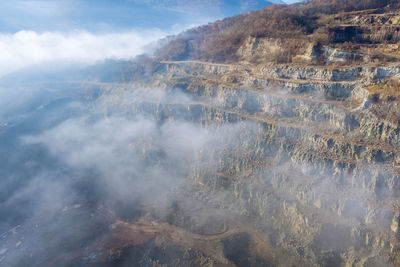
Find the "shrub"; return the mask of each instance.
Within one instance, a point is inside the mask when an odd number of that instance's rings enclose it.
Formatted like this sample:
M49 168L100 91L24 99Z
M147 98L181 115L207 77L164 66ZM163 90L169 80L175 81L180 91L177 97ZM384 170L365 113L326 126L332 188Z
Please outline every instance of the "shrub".
M163 59L181 60L190 58L217 62L238 60L236 53L238 49L248 37L269 38L283 38L297 40L306 40L313 37L313 41L323 43L332 42L336 43L351 42L367 42L372 41L365 38L362 30L350 27L344 28L337 27L329 31L325 26L327 22L319 21L326 14L330 14L342 11L353 11L374 8L399 8L399 0L313 0L301 4L289 5L272 5L261 10L239 15L190 30L180 35L157 52L157 56ZM400 40L400 34L398 30L383 30L370 37L377 40ZM291 60L297 50L290 46L286 48L289 54L276 56L276 61L281 62Z

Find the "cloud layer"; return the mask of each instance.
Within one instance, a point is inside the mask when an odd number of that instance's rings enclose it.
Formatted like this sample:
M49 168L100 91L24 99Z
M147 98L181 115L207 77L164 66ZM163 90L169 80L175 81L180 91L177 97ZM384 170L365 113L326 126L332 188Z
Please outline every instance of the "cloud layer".
M188 182L187 178L198 168L209 170L218 167L218 161L212 159L212 155L218 154L237 144L244 129L251 129L250 124L243 123L209 126L205 129L197 123L176 118L162 122L146 111L133 116L125 115L125 106L121 105L121 110L115 109L105 118L103 105L114 100L103 95L102 100L95 102L92 109L81 109L82 102L64 103L76 112L65 111L60 103L56 103L57 109L51 109L49 104L41 109L47 116L51 113L59 123L54 125L33 117L28 119L42 126L39 131L30 132L25 127L23 132L17 132L18 137L13 136L18 150L29 156L17 161L19 169L11 168L6 174L9 182L0 184L0 188L14 188L14 192L2 202L0 226L0 264L24 266L27 260L31 266L37 265L65 252L77 253L78 244L93 242L92 238L99 239L106 234L110 225L117 218L133 220L149 212L160 219L175 218L171 210L172 202L181 201L187 193L183 185ZM166 104L169 98L181 102L191 101L188 97L178 92L166 92L155 90L139 90L123 97L132 103L141 103L141 100L155 101ZM195 200L183 203L188 210L201 207L202 203ZM202 215L197 227L213 214L207 209L207 214ZM86 256L88 251L78 251L81 255ZM26 255L34 255L33 259Z
M159 30L149 30L140 32L134 31L120 33L100 34L94 34L84 31L77 31L69 33L51 32L40 33L33 31L20 31L14 34L0 34L0 76L4 75L25 67L46 62L64 62L90 63L107 58L130 58L140 54L150 52L153 43L167 34Z

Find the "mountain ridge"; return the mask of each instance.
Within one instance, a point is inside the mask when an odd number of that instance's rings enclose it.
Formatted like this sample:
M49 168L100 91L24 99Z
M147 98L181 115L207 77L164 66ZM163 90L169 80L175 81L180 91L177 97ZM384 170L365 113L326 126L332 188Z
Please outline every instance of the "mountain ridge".
M272 38L293 40L292 44L287 42L287 47L281 55L286 55L287 59L279 59L285 61L295 57L300 52L304 52L308 43L323 44L334 42L338 43L351 42L355 44L362 42L374 43L374 40L334 40L334 30L341 31L331 26L340 24L340 20L332 24L327 20L322 18L329 16L334 19L332 12L364 10L375 8L384 10L398 7L398 2L388 0L379 2L371 1L352 2L330 1L315 1L287 6L283 5L272 5L262 10L236 16L219 21L187 31L156 52L157 56L163 59L170 59L174 60L187 58L215 61L238 61L237 50L249 38ZM385 37L390 42L390 33ZM348 32L354 37L356 37L355 33ZM370 33L370 35L378 35L378 33ZM362 36L361 32L356 36ZM386 41L382 39L377 41Z

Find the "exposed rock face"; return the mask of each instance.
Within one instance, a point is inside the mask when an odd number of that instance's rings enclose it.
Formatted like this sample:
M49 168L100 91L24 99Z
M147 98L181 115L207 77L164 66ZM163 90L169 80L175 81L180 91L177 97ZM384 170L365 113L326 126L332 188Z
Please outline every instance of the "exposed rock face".
M124 89L104 90L105 95L117 96L113 103L103 103L108 115L114 107L134 113L151 114L159 120L188 120L199 124L206 130L212 126L236 124L242 129L227 146L216 149L211 153L196 150L196 157L207 166L193 164L190 174L182 192L189 192L188 198L198 200L222 213L236 211L234 221L241 227L250 227L251 231L244 231L220 240L225 252L222 263L259 266L257 259L250 262L236 258L237 252L231 243L251 243L255 251L259 245L253 238L254 230L275 248L266 262L274 266L287 266L295 261L297 266L400 266L399 214L400 204L400 120L398 91L399 85L400 65L393 59L394 53L390 53L392 63L387 63L369 52L370 46L360 47L355 51L334 44L359 40L379 42L380 34L389 34L381 28L398 26L398 14L374 15L358 12L341 15L340 19L348 24L329 27L330 45L303 42L291 64L274 64L265 60L285 53L286 41L280 38L248 37L235 53L240 60L232 65L197 61L157 61L158 68L141 80L133 79L133 87L164 90L181 89L191 98L184 102L172 99L166 103L144 97L130 102L123 101ZM169 219L169 223L184 228L189 232L215 234L237 227L234 223L225 223L195 224L199 218L184 209ZM392 43L399 38L393 35ZM384 53L384 49L373 47Z
M149 81L138 83L141 87L174 88L181 89L193 98L187 103L174 102L164 103L146 100L125 104L132 111L153 114L160 119L183 119L198 122L206 128L210 125L219 125L242 122L251 122L252 127L244 126L239 139L233 147L218 150L212 155L199 152L198 156L205 161L214 162L213 168L204 169L200 166L194 166L186 189L193 193L192 197L223 211L238 209L240 214L278 248L298 259L305 266L335 266L342 265L365 266L394 266L399 264L398 212L400 201L399 165L400 160L399 139L400 128L397 113L398 99L381 96L374 100L367 88L372 84L377 84L400 73L400 67L396 64L383 66L375 65L337 68L329 67L285 65L269 66L256 66L245 62L233 65L189 61L185 62L162 62L163 68L152 75ZM284 265L285 261L276 254L274 265ZM190 225L181 224L176 221L177 225L190 229ZM119 94L114 89L109 94ZM225 197L218 197L221 192Z

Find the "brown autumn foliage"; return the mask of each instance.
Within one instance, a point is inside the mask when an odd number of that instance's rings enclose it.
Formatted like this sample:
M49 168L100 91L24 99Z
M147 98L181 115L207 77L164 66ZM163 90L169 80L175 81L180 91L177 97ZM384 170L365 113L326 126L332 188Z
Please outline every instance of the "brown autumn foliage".
M218 62L229 62L238 60L237 49L250 37L260 37L292 39L294 44L287 46L287 53L277 56L276 62L290 62L299 49L297 41L312 38L311 42L319 43L330 42L336 43L351 42L370 42L386 40L390 38L400 39L399 31L390 32L386 29L376 33L370 39L364 39L363 33L351 28L323 29L323 25L319 24L319 19L326 14L331 14L343 11L353 11L377 8L396 8L400 7L399 0L314 0L303 3L288 6L282 5L271 5L262 10L252 12L232 17L190 30L178 36L172 41L157 51L156 55L162 59L169 60L176 60L193 59Z

